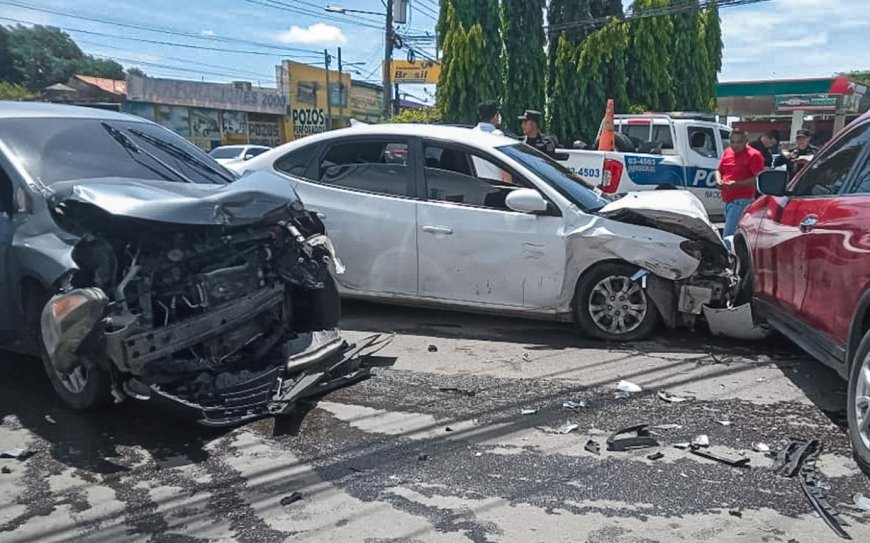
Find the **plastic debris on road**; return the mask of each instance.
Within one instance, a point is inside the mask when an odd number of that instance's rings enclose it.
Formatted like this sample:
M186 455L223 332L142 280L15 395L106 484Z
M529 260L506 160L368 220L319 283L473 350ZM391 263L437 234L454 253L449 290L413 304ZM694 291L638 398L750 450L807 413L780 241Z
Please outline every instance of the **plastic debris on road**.
M428 352L432 353L438 351L438 347L436 345L432 344L428 346Z
M587 404L586 400L582 400L578 401L567 401L562 404L562 407L567 409L574 410L581 408L586 408Z
M676 443L673 445L675 448L682 449L689 449L692 445L691 443L687 442L679 442L681 443Z
M559 428L559 432L562 434L568 434L575 430L579 428L579 425L575 424L565 424Z
M647 456L647 459L655 461L660 459L664 457L663 453L659 451L659 452L654 453Z
M770 452L770 447L766 444L761 442L757 442L752 445L753 449L755 452L766 453Z
M680 403L692 400L695 398L689 397L683 397L669 394L669 393L663 390L659 390L657 393L658 398L664 401L671 403Z
M709 447L710 441L708 436L703 434L696 437L690 444L694 447Z
M732 425L733 423L731 421L727 420L718 420L714 422L726 427L727 427Z
M647 424L641 424L616 430L607 440L607 451L623 452L636 449L655 447L659 447L658 441L651 437ZM635 434L630 437L619 437L631 434Z
M860 493L855 493L853 496L853 500L856 506L860 509L864 511L870 512L870 498L864 496Z
M586 443L584 447L585 450L594 454L600 455L600 448L601 448L599 443L595 441L590 439Z
M683 426L679 424L661 424L657 425L650 427L655 430L669 430L682 429Z
M15 448L0 452L0 458L5 458L16 459L20 461L23 461L36 453L28 448Z
M294 492L289 495L284 497L280 501L281 506L287 506L301 500L303 496L300 492Z
M536 409L522 409L521 412L522 415L532 415L537 413L539 411Z
M751 307L748 303L734 308L715 309L708 306L703 307L704 316L713 335L743 340L754 341L763 339L769 335L769 331L754 324Z
M0 467L0 473L5 474L11 474L12 472L13 471L9 468L5 466L4 465L1 469Z
M632 393L640 393L643 389L638 385L631 382L625 380L621 380L617 385L617 390L631 394Z

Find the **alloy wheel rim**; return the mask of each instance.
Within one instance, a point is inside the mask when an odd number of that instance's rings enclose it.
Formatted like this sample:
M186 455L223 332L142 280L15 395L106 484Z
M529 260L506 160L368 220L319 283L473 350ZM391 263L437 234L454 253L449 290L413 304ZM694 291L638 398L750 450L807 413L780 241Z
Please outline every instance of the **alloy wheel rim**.
M88 373L87 369L81 366L77 366L73 371L68 374L61 374L60 372L56 372L59 380L66 390L74 394L81 394L86 386L87 385Z
M629 333L640 327L649 309L646 297L640 285L626 276L614 275L603 279L594 286L589 297L588 304L589 313L594 323L602 330L611 334L622 335Z
M866 450L870 451L870 352L863 361L859 372L856 386L854 407L856 416L858 436Z

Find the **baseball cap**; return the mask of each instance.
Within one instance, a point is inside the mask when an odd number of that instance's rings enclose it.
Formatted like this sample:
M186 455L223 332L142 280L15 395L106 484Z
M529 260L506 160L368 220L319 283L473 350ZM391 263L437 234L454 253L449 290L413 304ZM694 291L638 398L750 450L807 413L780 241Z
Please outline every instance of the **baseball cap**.
M797 137L805 137L809 138L811 135L809 130L803 129L801 129L797 131Z
M524 114L517 119L525 121L528 120L536 122L540 125L542 114L540 111L532 110L525 110Z

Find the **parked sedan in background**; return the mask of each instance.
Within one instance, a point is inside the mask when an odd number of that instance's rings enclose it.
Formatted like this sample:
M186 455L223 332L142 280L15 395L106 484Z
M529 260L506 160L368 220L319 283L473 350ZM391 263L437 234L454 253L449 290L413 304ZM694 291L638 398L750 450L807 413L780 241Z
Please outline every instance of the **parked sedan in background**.
M304 208L290 185L274 174L262 173L239 180L182 137L138 117L87 108L0 101L0 347L40 357L56 393L70 406L86 410L128 397L168 404L209 425L230 424L292 410L296 400L330 382L344 383L361 374L344 355L346 348L338 334L339 299L328 267L332 254L321 222Z
M208 154L219 163L223 165L231 164L237 162L243 162L251 159L271 149L271 147L255 145L227 145L214 148Z
M760 179L759 188L764 195L749 207L735 239L735 248L746 272L746 285L753 291L756 313L813 356L831 367L848 380L848 420L856 461L870 475L870 115L865 115L839 134L812 162L790 181L786 172L765 172Z
M612 203L556 161L515 140L455 127L424 125L361 125L297 140L234 167L241 172L279 172L296 190L304 202L324 221L348 270L338 280L342 295L416 305L438 305L577 322L588 335L606 340L631 340L649 336L661 318L671 328L694 320L706 303L720 308L731 300L736 284L724 245L697 198L684 191L661 191L633 194Z

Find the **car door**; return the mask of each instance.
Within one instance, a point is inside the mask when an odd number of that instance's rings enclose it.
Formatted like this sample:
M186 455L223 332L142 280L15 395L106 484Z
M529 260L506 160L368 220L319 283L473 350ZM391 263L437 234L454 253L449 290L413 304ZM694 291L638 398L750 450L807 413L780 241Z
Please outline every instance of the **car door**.
M297 177L296 190L306 207L318 214L335 246L339 258L346 266L345 273L336 277L342 291L351 293L408 296L417 295L416 176L413 161L408 152L409 138L377 136L341 138L330 140L323 144L298 148L276 160L274 169Z
M869 123L851 130L835 142L816 160L796 177L790 185L787 196L770 199L766 216L762 223L755 249L756 276L758 294L774 304L783 313L793 316L832 341L837 335L832 317L836 297L842 295L841 286L833 283L837 272L830 269L843 263L843 254L834 246L844 243L849 219L843 216L840 193L844 190L866 142Z
M418 205L419 284L421 297L481 307L503 307L534 310L553 309L562 287L566 263L564 241L559 235L564 221L554 206L552 212L537 215L511 211L505 204L507 193L518 188L535 188L532 184L495 157L455 144L423 140L419 151L425 159L421 165L424 197Z

